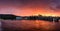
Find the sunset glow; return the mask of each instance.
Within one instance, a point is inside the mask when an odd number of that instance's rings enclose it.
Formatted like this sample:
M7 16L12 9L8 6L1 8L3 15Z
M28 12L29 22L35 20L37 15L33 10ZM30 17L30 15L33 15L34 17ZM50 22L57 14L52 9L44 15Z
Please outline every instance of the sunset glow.
M60 29L60 0L0 0L0 31L56 31L54 30L59 31Z
M28 0L24 1L26 0L18 0L20 1L17 0L15 1L1 1L0 4L0 14L12 14L20 16L30 16L34 15L38 16L38 14L42 15L43 16L60 16L59 13L60 15L60 9L59 4L55 4L58 2L54 3L56 2L51 2L54 0L49 1L51 0L43 0L45 1L41 0L35 0L37 1ZM46 1L47 1L47 2L46 3ZM53 4L52 5L52 3L53 3Z

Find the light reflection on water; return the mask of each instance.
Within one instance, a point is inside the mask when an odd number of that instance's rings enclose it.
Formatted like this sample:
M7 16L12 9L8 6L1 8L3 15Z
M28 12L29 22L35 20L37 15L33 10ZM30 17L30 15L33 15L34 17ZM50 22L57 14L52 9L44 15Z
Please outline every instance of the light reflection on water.
M5 20L3 21L2 22L2 27L7 28L16 29L14 28L19 29L17 28L24 30L32 29L33 30L47 30L45 31L52 30L56 30L57 29L56 26L58 26L59 23L58 22L56 23L51 22L47 21L39 20L17 20L13 21L9 20Z

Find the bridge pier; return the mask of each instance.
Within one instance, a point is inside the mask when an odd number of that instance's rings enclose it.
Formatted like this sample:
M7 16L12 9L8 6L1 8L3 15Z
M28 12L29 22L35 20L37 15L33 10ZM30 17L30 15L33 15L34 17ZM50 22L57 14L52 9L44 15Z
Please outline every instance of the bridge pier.
M58 22L60 22L60 19L58 19Z
M57 18L53 18L54 23L55 22L59 22L59 19Z

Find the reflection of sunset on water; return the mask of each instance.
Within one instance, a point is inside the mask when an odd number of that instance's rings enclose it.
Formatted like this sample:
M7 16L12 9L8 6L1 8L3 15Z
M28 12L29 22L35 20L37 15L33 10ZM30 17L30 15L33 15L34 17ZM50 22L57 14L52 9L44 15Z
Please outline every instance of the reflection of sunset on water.
M36 21L30 20L31 21L28 20L24 21L26 20L23 20L19 21L2 21L3 23L2 22L3 27L8 28L15 27L12 29L16 28L14 29L18 28L16 29L20 28L24 30L27 29L28 30L29 29L33 29L34 30L38 29L41 30L39 29L44 30L55 30L55 24L51 22L39 20L34 20Z

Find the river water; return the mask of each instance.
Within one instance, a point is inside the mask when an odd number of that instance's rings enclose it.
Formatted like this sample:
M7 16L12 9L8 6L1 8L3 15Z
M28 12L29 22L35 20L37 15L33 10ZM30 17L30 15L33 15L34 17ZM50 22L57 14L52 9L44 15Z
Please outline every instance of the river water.
M52 22L40 20L1 20L0 23L0 31L56 31L60 30L60 22Z

